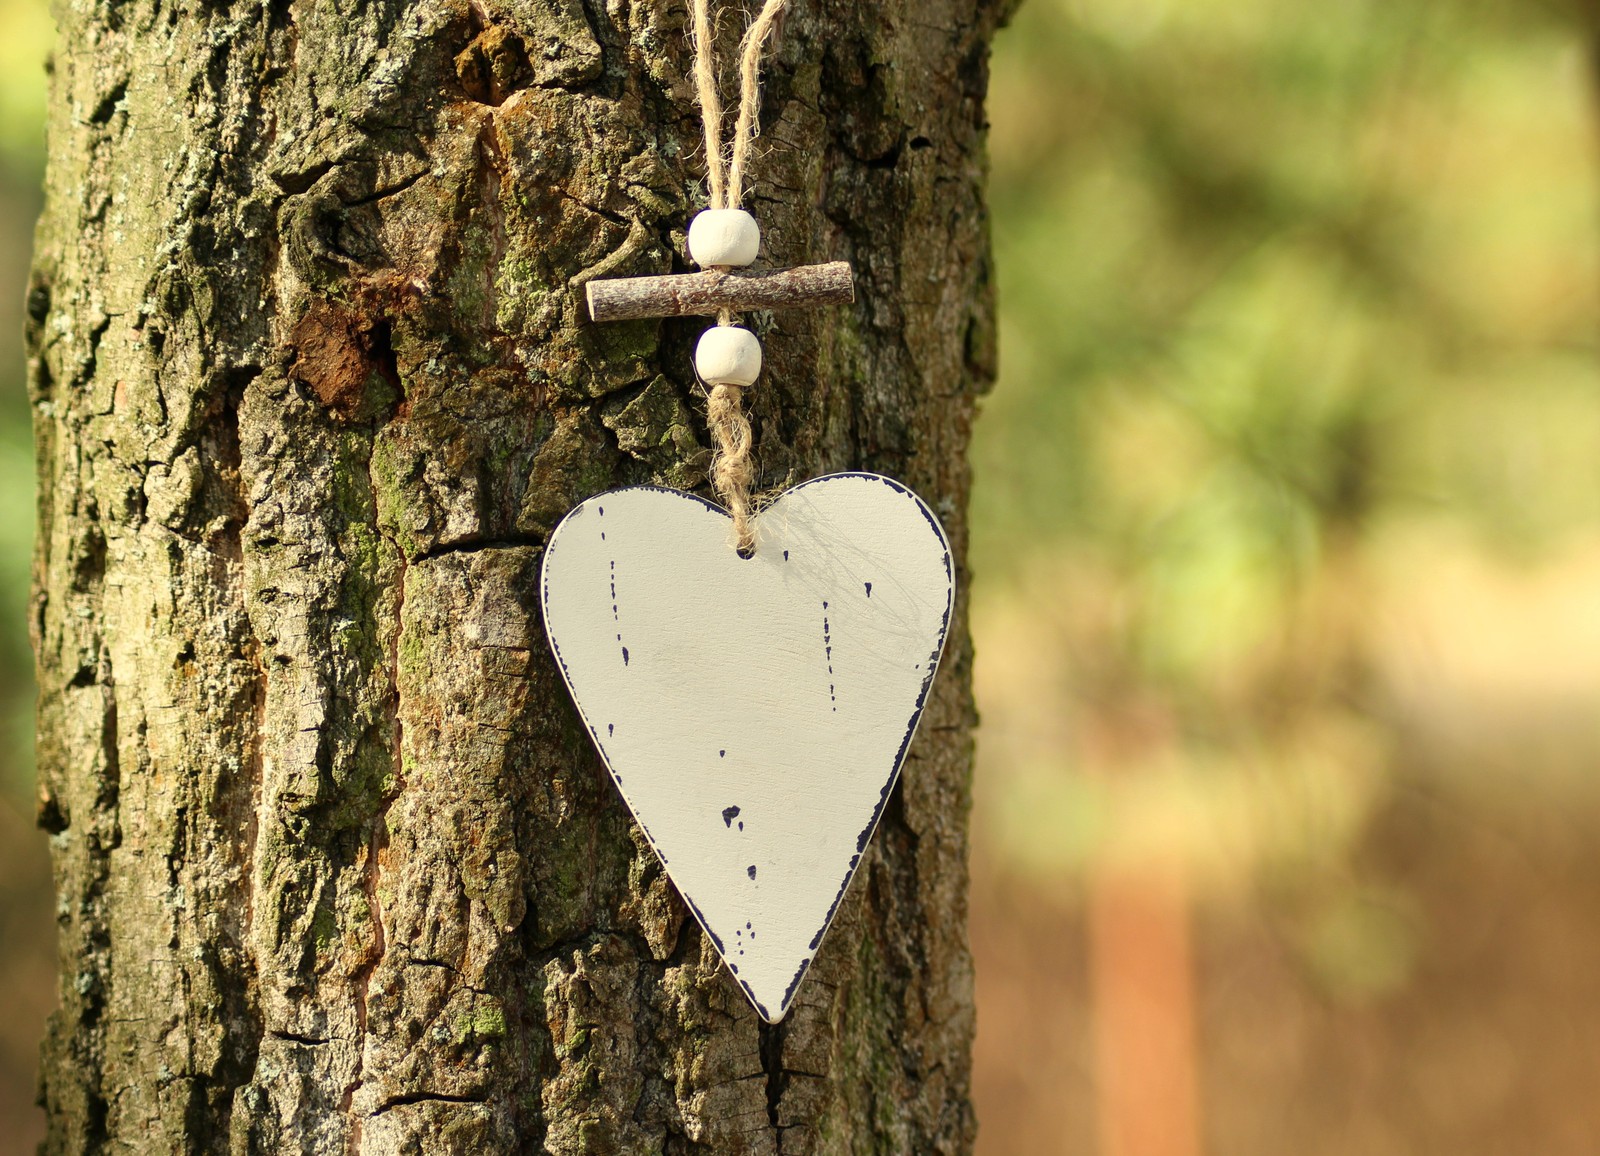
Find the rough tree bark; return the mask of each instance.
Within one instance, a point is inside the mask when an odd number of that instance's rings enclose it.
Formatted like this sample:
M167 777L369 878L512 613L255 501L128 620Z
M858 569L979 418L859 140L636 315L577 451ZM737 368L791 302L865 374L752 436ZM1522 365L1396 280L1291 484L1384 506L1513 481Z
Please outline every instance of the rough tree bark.
M683 226L702 194L681 0L60 1L52 84L48 192L27 311L41 491L35 617L39 678L39 823L51 836L59 897L61 998L42 1056L49 1153L956 1153L970 1149L971 975L963 925L970 758L970 642L957 627L920 734L868 860L787 1024L760 1025L634 829L575 718L543 643L533 581L545 535L574 501L620 483L705 487L703 404L689 378L696 321L585 323L581 285L592 277L683 270ZM963 548L967 430L994 356L982 182L987 43L1002 13L990 0L807 0L790 19L769 76L753 202L781 264L850 259L857 273L855 305L762 318L769 368L753 399L764 485L861 466L899 475L933 503ZM725 59L741 22L724 20Z

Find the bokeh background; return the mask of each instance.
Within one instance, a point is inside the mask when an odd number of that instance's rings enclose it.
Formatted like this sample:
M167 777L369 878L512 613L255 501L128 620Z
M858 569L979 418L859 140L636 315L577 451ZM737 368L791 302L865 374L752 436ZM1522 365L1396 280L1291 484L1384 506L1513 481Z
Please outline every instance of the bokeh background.
M1567 0L1027 0L997 44L991 114L994 228L1000 282L1002 375L977 428L973 563L980 711L972 918L980 1016L977 1086L984 1156L1508 1156L1594 1156L1600 1145L1600 534L1600 12ZM33 830L26 584L33 495L20 346L22 288L42 166L43 67L52 31L42 0L0 0L0 287L0 438L0 1156L31 1151L42 1127L32 1103L36 1044L52 999L52 906L43 838Z

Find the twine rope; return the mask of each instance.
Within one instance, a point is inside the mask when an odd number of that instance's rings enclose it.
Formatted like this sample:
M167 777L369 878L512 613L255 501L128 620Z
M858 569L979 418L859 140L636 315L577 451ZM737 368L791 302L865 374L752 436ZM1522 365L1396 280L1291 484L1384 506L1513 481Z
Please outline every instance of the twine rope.
M695 43L694 81L702 116L710 206L714 209L741 208L750 149L759 130L760 68L763 53L788 5L788 0L766 0L756 18L747 26L739 48L739 101L731 147L725 151L722 139L724 114L713 53L714 28L710 0L692 0L692 30ZM755 479L752 430L743 409L742 387L715 383L709 392L707 418L714 445L711 475L713 487L733 518L735 544L740 553L749 555L755 547L751 488ZM731 325L734 316L726 309L718 315L718 325Z

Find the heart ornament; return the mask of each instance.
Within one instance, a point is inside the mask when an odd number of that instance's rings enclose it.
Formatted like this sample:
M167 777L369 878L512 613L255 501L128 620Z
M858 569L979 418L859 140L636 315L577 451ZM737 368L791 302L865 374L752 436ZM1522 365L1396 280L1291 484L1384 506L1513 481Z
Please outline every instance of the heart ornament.
M879 475L843 472L788 489L760 513L756 549L748 558L731 548L729 514L691 493L653 487L627 488L588 499L572 510L552 533L542 564L541 597L549 640L574 702L622 796L672 879L758 1012L768 1023L783 1019L861 860L905 757L942 652L954 598L950 546L933 512L908 488Z

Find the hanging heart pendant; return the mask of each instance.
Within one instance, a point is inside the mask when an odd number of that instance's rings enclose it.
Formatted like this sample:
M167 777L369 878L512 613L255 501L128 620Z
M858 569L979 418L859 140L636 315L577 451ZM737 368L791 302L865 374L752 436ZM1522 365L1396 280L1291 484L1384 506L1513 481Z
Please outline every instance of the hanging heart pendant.
M904 759L944 645L954 597L950 547L933 512L905 487L883 476L848 472L809 481L782 494L759 515L757 550L747 559L731 548L727 512L689 493L652 487L628 488L590 498L571 511L552 534L543 560L541 594L548 637L576 706L619 790L674 882L763 1019L775 1023L785 1015L868 844Z

